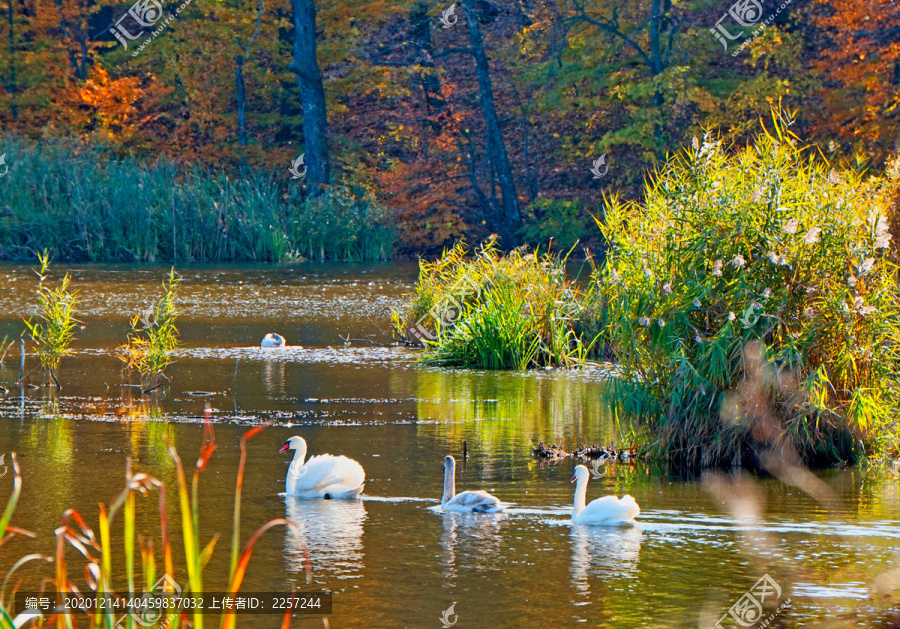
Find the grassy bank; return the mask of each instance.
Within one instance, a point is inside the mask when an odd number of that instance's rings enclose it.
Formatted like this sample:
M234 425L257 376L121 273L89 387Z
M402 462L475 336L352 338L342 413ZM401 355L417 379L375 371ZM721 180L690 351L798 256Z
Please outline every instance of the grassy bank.
M7 138L3 143L10 171L0 179L0 259L34 260L37 251L48 250L54 259L70 261L161 261L177 263L215 261L289 261L303 258L359 261L390 259L396 237L385 210L367 191L334 186L316 199L307 199L301 180L292 180L287 168L275 169L275 174L253 171L236 178L200 169L184 169L164 160L146 163L114 155L102 147L46 143L33 144Z

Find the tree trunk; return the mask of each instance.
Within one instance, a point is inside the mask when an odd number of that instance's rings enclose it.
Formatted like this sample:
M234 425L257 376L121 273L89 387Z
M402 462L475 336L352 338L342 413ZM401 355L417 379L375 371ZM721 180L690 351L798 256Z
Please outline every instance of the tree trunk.
M422 68L420 74L420 81L428 114L433 115L443 110L446 106L446 102L441 92L441 84L436 72L432 58L434 53L431 34L433 18L428 13L429 5L423 2L414 7L410 14L410 36L421 53L421 60L418 65ZM439 125L435 125L436 131L440 131Z
M9 28L8 41L9 71L8 83L4 86L10 97L10 114L13 119L17 119L17 105L16 101L17 81L15 62L14 16L13 0L8 0L8 24Z
M244 57L240 55L235 56L236 68L236 89L237 95L238 125L239 143L242 147L247 145L247 138L245 116L245 90L243 74Z
M251 48L261 29L261 21L264 9L263 0L259 0L258 7L256 25L255 31L247 44L246 48L242 48L240 39L236 37L236 43L240 53L235 57L236 67L236 84L238 116L238 124L239 142L241 146L247 146L247 135L245 109L246 111L246 97L243 71L245 60L249 57Z
M66 47L69 59L75 78L79 80L86 80L90 61L88 55L87 34L83 32L75 32L74 28L70 29L68 22L65 16L65 11L62 0L53 0L60 14L60 29L64 37L68 37L71 41L66 43ZM81 55L80 62L76 51L72 48L72 43L78 44Z
M488 153L496 173L502 197L502 214L499 222L508 245L513 245L513 230L519 220L519 210L514 178L504 141L494 100L489 64L485 51L476 10L467 3L463 7L468 27L471 51L475 61L481 103L485 120Z
M326 104L323 83L316 56L316 29L315 22L316 12L314 0L291 0L294 16L294 37L293 62L289 69L296 73L302 102L303 116L302 126L307 170L307 182L312 196L318 194L329 181L329 151L327 143L327 119Z

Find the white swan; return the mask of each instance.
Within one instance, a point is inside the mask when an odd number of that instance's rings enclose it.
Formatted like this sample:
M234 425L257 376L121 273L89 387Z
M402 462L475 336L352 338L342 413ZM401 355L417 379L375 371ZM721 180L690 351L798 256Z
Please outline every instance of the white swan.
M640 514L640 508L632 496L626 495L620 499L615 496L606 496L594 500L589 504L585 506L587 484L590 474L587 468L583 465L578 465L570 482L577 482L575 492L572 520L574 524L589 525L616 526L629 526L634 524L634 518Z
M444 489L441 504L442 508L448 511L494 513L500 511L504 508L499 500L494 496L482 490L470 491L465 491L459 494L455 494L455 459L449 455L444 458Z
M261 342L260 345L261 348L268 348L285 347L285 341L284 337L274 333L268 333Z
M297 498L323 498L328 499L355 498L362 492L365 480L365 471L359 463L344 456L334 456L327 454L314 456L304 463L307 451L306 441L301 436L294 436L287 440L279 452L284 452L291 449L296 451L288 471L285 484L286 493Z

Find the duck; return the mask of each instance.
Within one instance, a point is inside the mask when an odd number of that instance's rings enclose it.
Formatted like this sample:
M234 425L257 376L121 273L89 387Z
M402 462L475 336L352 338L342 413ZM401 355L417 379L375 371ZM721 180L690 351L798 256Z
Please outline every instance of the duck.
M285 339L280 335L273 333L268 333L263 339L260 344L260 348L270 348L285 347Z
M465 491L459 494L455 494L455 469L456 463L453 456L447 455L444 459L444 489L441 501L441 506L445 511L491 513L501 512L504 508L499 499L484 490Z
M358 497L364 488L365 474L363 467L356 461L345 456L336 456L325 454L313 456L306 462L307 444L301 436L293 436L287 440L279 451L282 453L293 449L295 453L286 477L285 486L286 493L297 498L310 499L320 498L327 499L349 499Z
M640 514L640 509L634 498L629 495L625 495L620 499L613 495L601 497L585 505L587 484L590 476L589 469L582 464L575 467L573 476L570 482L577 482L575 492L573 509L572 522L581 525L616 526L631 526L635 524L634 518Z

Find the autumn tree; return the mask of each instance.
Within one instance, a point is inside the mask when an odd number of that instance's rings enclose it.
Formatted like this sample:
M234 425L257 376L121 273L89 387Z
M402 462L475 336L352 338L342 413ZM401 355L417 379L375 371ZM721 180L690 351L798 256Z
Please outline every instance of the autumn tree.
M329 158L327 110L322 77L317 56L316 27L316 11L315 0L292 0L294 28L293 62L289 68L296 74L303 107L303 135L307 168L307 180L312 194L316 194L322 186L329 183L330 162Z
M815 122L817 135L847 140L853 148L873 155L879 163L891 152L900 151L900 1L873 2L869 0L821 0L809 9L812 25L817 29L808 34L819 46L820 53L810 60L810 68L822 81L822 89L817 91L818 103L812 102L808 112Z
M507 237L507 245L513 244L512 231L520 220L518 198L512 169L508 155L494 99L493 83L479 23L482 16L473 2L469 0L464 4L464 8L469 37L469 47L468 52L474 59L479 90L479 98L484 117L487 149L493 168L496 172L502 199L502 213L499 225Z

